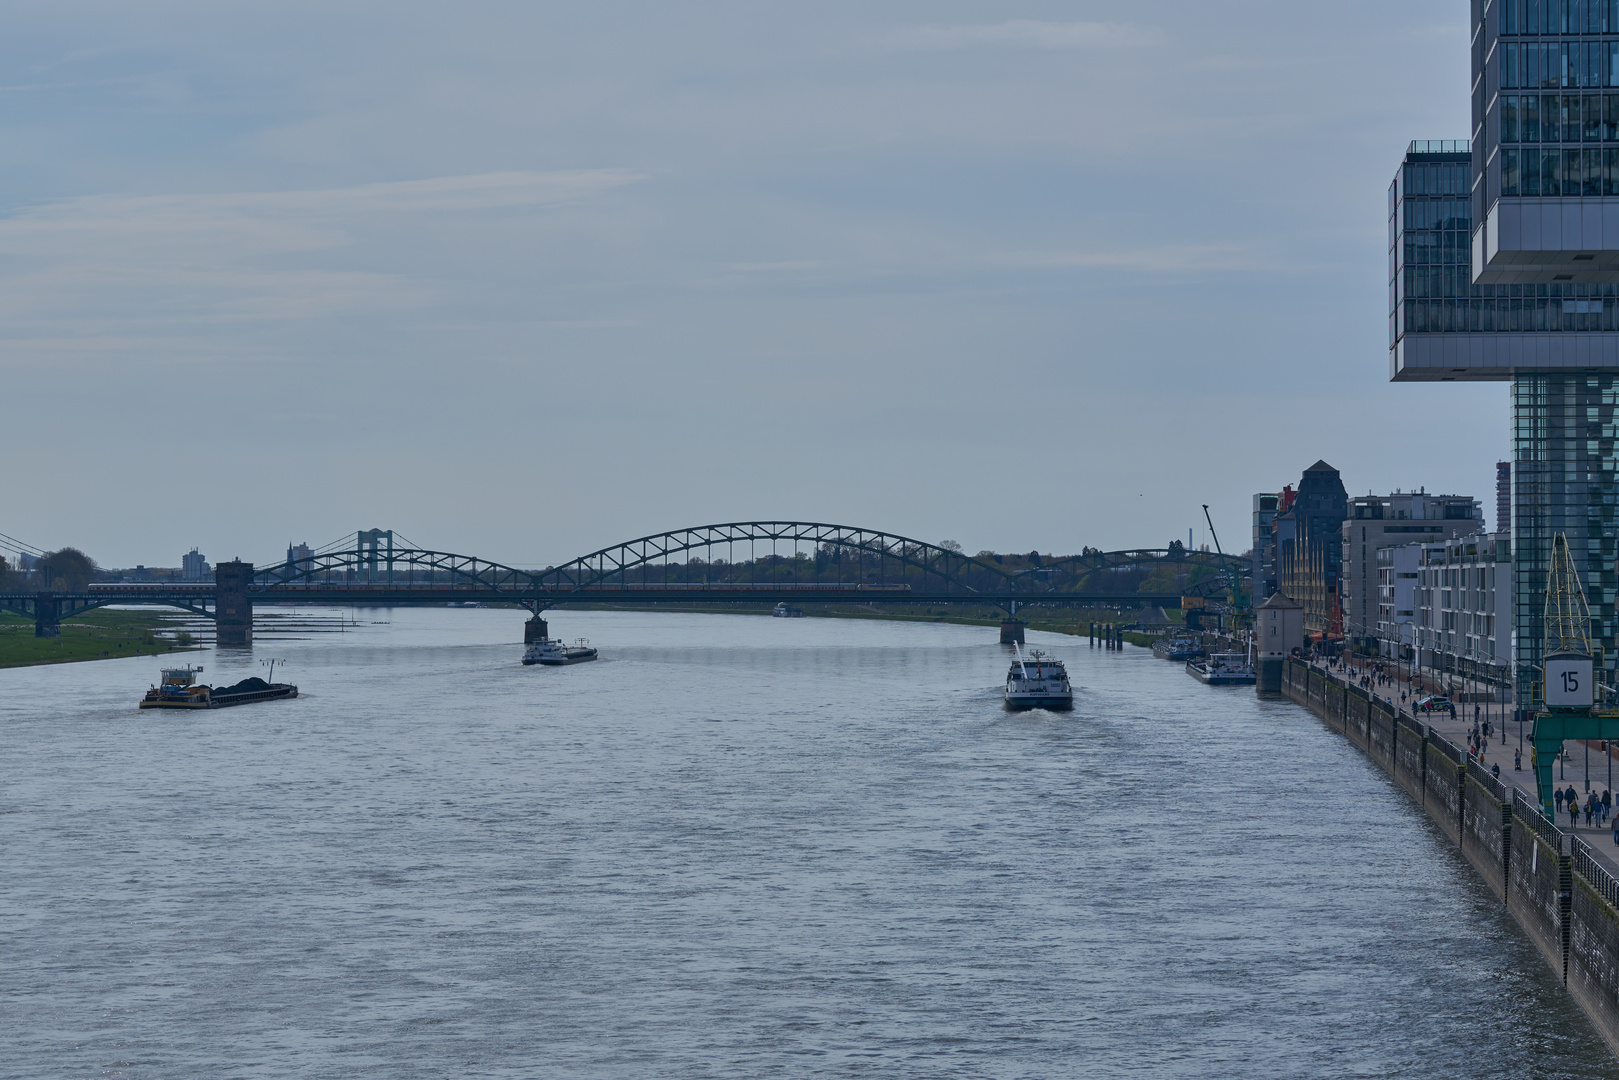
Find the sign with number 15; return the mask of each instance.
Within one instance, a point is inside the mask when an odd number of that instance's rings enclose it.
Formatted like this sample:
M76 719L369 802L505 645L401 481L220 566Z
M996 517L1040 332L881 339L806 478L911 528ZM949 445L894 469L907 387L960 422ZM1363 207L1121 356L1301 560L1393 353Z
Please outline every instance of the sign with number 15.
M1593 659L1583 656L1555 656L1547 658L1544 669L1545 702L1548 707L1559 708L1588 708L1594 704Z

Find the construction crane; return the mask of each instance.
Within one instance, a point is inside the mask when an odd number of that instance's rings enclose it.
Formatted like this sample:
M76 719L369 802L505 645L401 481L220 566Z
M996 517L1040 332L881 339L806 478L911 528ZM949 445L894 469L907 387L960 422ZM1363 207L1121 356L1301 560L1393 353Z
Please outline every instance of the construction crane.
M1224 558L1212 520L1209 510L1209 504L1202 504L1208 526L1216 547L1217 554L1220 558L1227 580L1233 607L1240 610L1243 606L1241 601L1240 584L1234 569Z

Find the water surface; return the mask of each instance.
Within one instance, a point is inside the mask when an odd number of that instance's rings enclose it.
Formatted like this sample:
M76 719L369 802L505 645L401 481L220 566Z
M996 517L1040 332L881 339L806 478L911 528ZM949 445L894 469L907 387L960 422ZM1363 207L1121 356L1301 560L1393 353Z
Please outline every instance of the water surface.
M1030 634L1070 664L1080 693L1074 713L1004 713L998 693L1008 660L992 629L884 622L635 613L552 613L554 632L591 637L605 659L560 670L520 667L521 612L379 608L350 633L259 645L257 655L285 655L301 698L205 714L137 713L133 703L157 673L151 658L0 672L0 1077L755 1077L759 1076L1594 1077L1619 1073L1607 1050L1498 902L1420 810L1365 757L1297 706L1204 686L1144 651L1098 652L1079 639ZM217 684L262 672L252 654L195 654Z

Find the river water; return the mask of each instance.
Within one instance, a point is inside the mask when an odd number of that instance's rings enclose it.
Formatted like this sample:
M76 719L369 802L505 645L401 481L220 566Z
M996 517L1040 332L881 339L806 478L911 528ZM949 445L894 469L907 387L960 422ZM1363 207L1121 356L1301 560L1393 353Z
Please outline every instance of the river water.
M1295 705L1202 685L1144 651L1098 652L1078 639L1031 633L1031 643L1069 660L1079 693L1074 713L1004 713L998 693L1008 658L991 629L887 622L675 614L552 612L555 633L592 638L604 659L560 670L519 666L522 613L496 610L363 609L350 632L258 645L256 656L283 655L301 698L206 714L137 713L133 703L157 673L151 658L0 672L0 1077L1113 1077L1602 1077L1619 1067L1514 923L1420 810L1356 750ZM194 654L216 684L263 672L251 655Z

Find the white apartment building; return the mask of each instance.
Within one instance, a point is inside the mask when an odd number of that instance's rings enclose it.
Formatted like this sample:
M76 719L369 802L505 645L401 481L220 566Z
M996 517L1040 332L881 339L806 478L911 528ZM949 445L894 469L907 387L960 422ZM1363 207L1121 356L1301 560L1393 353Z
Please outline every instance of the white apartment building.
M1512 662L1512 566L1510 536L1505 533L1487 533L1453 539L1443 543L1414 545L1419 557L1412 593L1411 631L1417 660L1422 667L1488 679L1506 685Z
M1380 655L1389 658L1408 658L1412 656L1415 643L1415 591L1421 565L1423 544L1418 543L1378 549L1376 556L1378 579L1378 600L1377 633Z
M1370 495L1350 498L1347 519L1343 522L1342 565L1338 581L1346 643L1363 652L1378 652L1381 599L1377 553L1380 548L1447 539L1480 532L1482 525L1482 505L1470 496L1434 495L1421 490L1415 493L1396 492L1385 496Z

